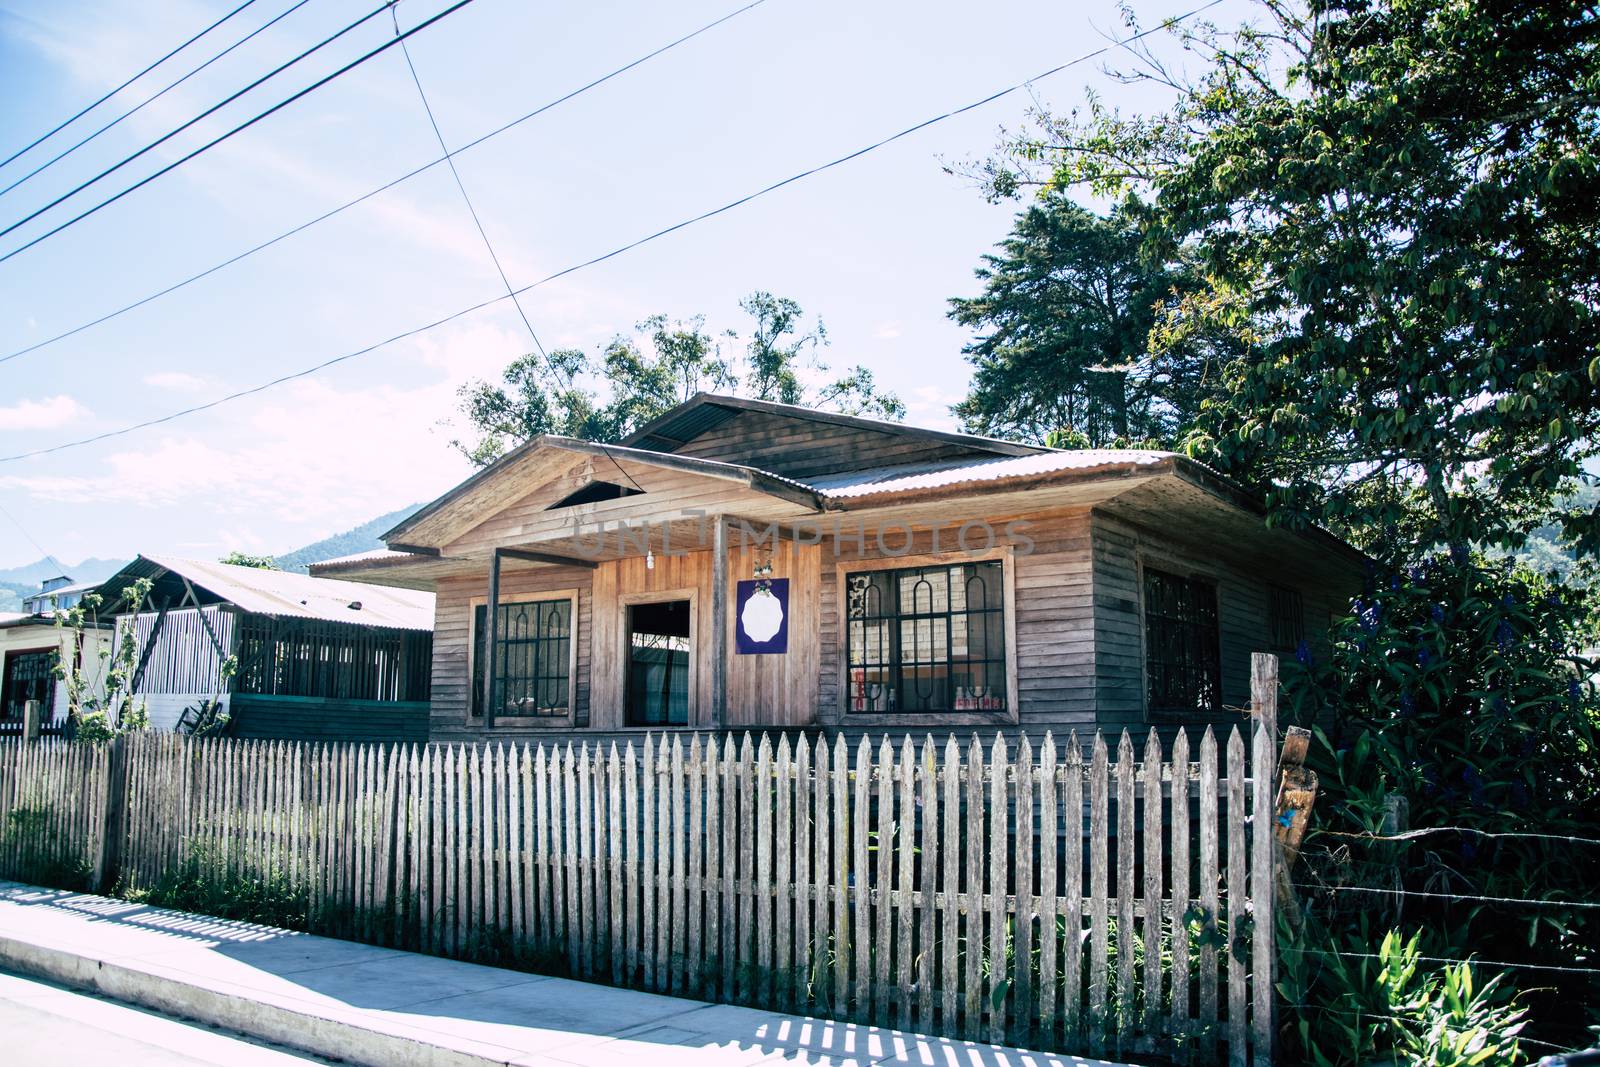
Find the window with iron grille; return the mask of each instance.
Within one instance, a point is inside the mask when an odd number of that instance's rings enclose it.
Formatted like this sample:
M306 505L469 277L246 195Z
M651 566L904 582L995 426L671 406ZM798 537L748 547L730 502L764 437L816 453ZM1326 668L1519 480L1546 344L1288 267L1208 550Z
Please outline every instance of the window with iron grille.
M1274 584L1270 588L1270 635L1272 648L1277 651L1295 652L1305 639L1305 620L1302 594L1297 589Z
M552 600L505 603L497 605L498 622L495 635L495 690L493 699L495 717L564 717L570 713L570 700L572 639L572 602L570 597ZM480 651L488 633L487 605L475 607L475 640L480 653L474 657L472 712L475 717L483 715L483 657Z
M1219 617L1216 586L1208 581L1145 568L1143 580L1149 712L1167 714L1220 711L1221 703Z
M846 576L848 689L847 708L852 713L1007 711L1007 692L1003 565L999 560L873 571Z

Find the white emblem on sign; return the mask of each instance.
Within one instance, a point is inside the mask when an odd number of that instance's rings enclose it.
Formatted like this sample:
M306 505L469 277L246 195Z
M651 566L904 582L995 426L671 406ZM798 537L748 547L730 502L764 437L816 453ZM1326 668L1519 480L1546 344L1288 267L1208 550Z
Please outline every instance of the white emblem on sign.
M780 630L783 620L783 608L778 598L767 589L758 589L747 600L740 616L741 625L746 635L754 642L763 643L771 640Z

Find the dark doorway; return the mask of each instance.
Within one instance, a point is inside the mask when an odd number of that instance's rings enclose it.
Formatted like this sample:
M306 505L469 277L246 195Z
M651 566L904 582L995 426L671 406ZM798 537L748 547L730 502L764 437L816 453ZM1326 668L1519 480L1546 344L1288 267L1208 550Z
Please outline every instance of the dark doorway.
M692 651L690 600L676 600L632 605L627 608L628 640L628 661L626 687L626 711L628 725L688 725L690 655Z
M39 700L44 708L44 717L47 721L51 714L55 681L53 672L58 652L54 649L12 651L5 654L4 677L0 689L0 703L6 720L21 722L25 703L30 700Z

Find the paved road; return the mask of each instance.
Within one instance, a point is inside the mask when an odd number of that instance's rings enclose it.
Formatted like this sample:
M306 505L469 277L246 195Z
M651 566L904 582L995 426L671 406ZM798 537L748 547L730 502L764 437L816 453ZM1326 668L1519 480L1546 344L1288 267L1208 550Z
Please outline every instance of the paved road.
M10 1067L55 1067L59 1065L94 1063L125 1067L152 1065L187 1067L299 1067L330 1062L294 1053L201 1025L182 1022L51 983L0 971L0 1060Z

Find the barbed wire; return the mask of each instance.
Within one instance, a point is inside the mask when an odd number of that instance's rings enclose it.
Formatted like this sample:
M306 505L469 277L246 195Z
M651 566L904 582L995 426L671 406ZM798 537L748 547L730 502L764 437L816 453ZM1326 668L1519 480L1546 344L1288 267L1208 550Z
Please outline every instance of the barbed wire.
M1565 835L1531 832L1503 831L1487 831L1470 827L1445 826L1416 829L1389 835L1366 832L1339 831L1313 828L1310 834L1314 836L1328 836L1388 842L1401 842L1439 833L1471 834L1489 839L1514 839L1519 838L1545 840L1562 843L1600 846L1600 839Z
M1384 1021L1411 1022L1416 1020L1401 1016L1306 1003L1296 1003L1285 1005L1296 1011L1310 1011L1335 1014L1349 1017ZM1512 1037L1519 1043L1534 1045L1562 1053L1575 1053L1583 1050L1528 1036L1517 1034Z
M1359 892L1383 895L1405 896L1501 904L1542 906L1600 910L1600 903L1530 898L1497 897L1482 895L1446 893L1385 887L1344 885L1325 885L1314 883L1294 883L1296 888L1310 890Z
M1494 967L1510 969L1533 970L1572 974L1600 975L1600 968L1488 960L1473 958L1468 959L1427 956L1416 956L1416 961L1423 962ZM1363 953L1298 946L1281 946L1280 951L1293 952L1305 955L1315 955L1365 959L1383 959L1388 958L1378 953Z

